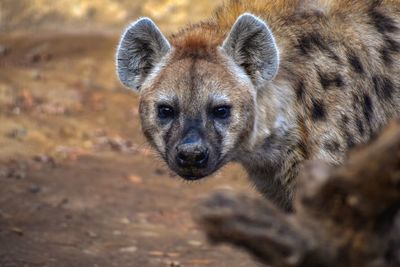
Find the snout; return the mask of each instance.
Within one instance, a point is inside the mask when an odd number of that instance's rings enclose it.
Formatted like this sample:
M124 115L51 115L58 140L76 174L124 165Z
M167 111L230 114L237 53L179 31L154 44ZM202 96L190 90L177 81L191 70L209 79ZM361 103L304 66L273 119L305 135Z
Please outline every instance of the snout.
M176 161L178 166L182 168L202 168L206 167L208 162L209 156L209 152L207 148L203 145L199 143L189 143L185 144L182 144L178 146L177 145L177 150Z
M178 175L187 180L195 180L200 179L209 175L215 170L215 154L202 133L198 129L194 128L189 130L184 134L182 139L175 145L174 149L170 151L168 159L168 164Z

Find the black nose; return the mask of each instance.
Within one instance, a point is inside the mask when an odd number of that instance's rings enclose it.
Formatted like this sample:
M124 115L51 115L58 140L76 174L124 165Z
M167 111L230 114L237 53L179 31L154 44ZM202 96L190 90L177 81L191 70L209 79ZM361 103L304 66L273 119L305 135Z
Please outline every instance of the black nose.
M198 146L189 144L184 144L177 147L178 152L176 158L177 163L181 167L192 167L201 168L206 166L208 159L209 156L208 149L202 146Z

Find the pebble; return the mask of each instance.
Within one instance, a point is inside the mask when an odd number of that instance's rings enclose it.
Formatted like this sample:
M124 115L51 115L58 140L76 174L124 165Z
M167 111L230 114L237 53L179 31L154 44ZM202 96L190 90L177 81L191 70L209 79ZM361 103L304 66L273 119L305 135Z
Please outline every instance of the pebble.
M171 258L176 258L180 257L180 253L174 252L173 252L166 253L167 256Z
M50 164L52 166L56 166L56 162L54 158L50 156L43 154L39 154L41 155L35 155L33 158L33 160L39 163L48 164Z
M122 232L118 230L114 230L113 233L113 235L118 236L122 235Z
M170 267L182 267L181 263L177 261L167 261L167 266Z
M13 227L11 230L12 232L20 236L22 236L24 234L23 230L17 227Z
M4 169L0 169L0 177L3 178L7 177L8 175L8 171Z
M202 246L202 242L195 240L192 240L188 241L188 244L192 246L197 247Z
M7 132L7 137L14 139L21 139L27 136L28 132L26 128L21 127L11 130L8 134Z
M92 231L87 231L87 235L92 238L95 238L99 236L94 232Z
M31 76L32 80L40 80L42 78L41 74L38 70L34 70L33 72L32 70Z
M42 190L43 189L39 186L37 185L33 185L29 188L29 192L33 194L37 194L41 192Z
M121 218L120 221L122 224L129 224L132 222L127 218Z
M120 249L119 251L123 253L135 253L137 251L137 247L133 246L129 246L131 247L125 247Z
M18 180L22 180L26 178L27 176L25 172L26 171L18 170L13 170L8 173L8 178L14 178Z
M165 256L165 253L161 251L152 251L148 252L148 255L154 257L161 257Z
M3 45L0 45L0 56L4 56L8 54L10 50L9 48Z
M136 175L130 175L128 178L130 181L136 184L139 184L143 182L143 180L140 176Z

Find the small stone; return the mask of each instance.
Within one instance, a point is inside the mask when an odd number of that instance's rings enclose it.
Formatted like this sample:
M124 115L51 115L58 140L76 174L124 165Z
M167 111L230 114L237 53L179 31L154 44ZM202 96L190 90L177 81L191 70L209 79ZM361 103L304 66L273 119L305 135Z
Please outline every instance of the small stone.
M27 136L28 131L27 130L27 129L23 127L19 127L12 130L8 133L7 132L7 137L14 139L22 139Z
M212 264L212 261L207 259L192 259L187 262L188 264L197 266L200 265L205 266L203 265L208 265Z
M12 109L12 114L16 115L20 115L21 113L21 108L20 107L16 107Z
M57 207L62 207L69 203L69 199L67 198L63 198L57 205Z
M121 218L120 222L123 224L129 224L132 222L127 218Z
M13 170L15 171L11 171L8 176L10 178L14 178L18 180L22 180L26 178L26 173L24 171L20 170Z
M32 80L40 80L42 78L41 74L38 70L34 70L33 72L32 70L31 76Z
M113 235L118 236L122 235L122 232L118 230L114 230L113 233Z
M4 169L0 169L0 178L4 178L8 176L8 171Z
M119 251L123 253L135 253L137 251L137 247L133 246L129 246L131 247L125 247L120 249Z
M202 246L202 242L195 240L192 240L188 241L188 244L192 246L197 247Z
M181 263L177 261L167 261L167 266L170 267L182 267Z
M155 232L147 231L143 231L145 232L141 232L140 235L144 237L159 237L159 234Z
M148 255L154 257L164 257L165 255L165 253L161 251L152 251L148 252Z
M7 47L3 45L0 45L0 56L4 56L7 55L10 51L11 50Z
M50 161L51 161L51 157L47 156L48 155L40 154L42 155L37 155L33 157L34 161L42 163L46 163Z
M82 251L84 254L90 255L94 255L97 254L93 251L89 249L86 249Z
M140 176L136 175L130 175L128 178L130 181L136 184L139 184L143 182L143 180Z
M92 238L95 238L99 236L94 232L92 231L87 231L87 235Z
M33 53L32 53L27 56L27 60L31 63L37 63L50 61L52 59L52 55L48 53L45 53L35 52Z
M12 232L20 236L22 236L24 234L23 230L17 227L13 227L11 230Z
M176 258L180 257L180 253L174 252L170 252L166 254L168 257L172 258Z
M37 185L33 185L29 188L29 192L33 194L37 194L41 192L42 190L43 189L39 186Z

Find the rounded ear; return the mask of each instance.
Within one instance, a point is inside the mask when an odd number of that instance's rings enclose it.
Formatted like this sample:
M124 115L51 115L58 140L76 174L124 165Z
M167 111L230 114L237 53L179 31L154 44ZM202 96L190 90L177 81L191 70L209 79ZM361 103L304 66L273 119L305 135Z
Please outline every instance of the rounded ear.
M279 64L279 51L272 33L264 21L249 13L245 13L239 17L233 26L228 36L222 46L223 50L232 58L236 64L242 67L257 86L264 81L272 80L278 72Z
M117 49L116 58L117 71L120 81L126 86L133 89L139 90L144 81L156 64L160 62L170 49L170 44L152 20L148 18L142 18L128 26L122 36Z

